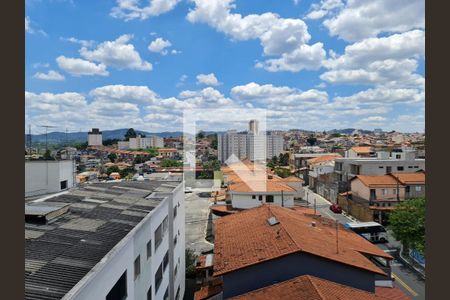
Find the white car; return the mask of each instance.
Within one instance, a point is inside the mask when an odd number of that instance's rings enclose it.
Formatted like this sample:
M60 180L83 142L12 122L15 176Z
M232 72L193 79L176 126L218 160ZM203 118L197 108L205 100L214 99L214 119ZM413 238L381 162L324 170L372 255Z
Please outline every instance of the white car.
M187 193L192 193L193 191L191 187L185 187L185 188L184 192Z

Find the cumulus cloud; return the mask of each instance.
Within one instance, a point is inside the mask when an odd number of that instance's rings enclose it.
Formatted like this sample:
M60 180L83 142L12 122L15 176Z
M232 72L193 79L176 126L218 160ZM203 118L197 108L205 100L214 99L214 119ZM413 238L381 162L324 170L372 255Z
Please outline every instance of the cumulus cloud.
M106 69L106 65L101 63L100 64L96 64L92 62L85 60L77 58L69 58L64 56L60 56L56 58L57 65L58 63L59 68L70 74L74 76L91 76L95 75L104 76L108 76L109 72Z
M162 38L156 38L155 40L150 43L148 47L149 51L162 54L162 55L166 55L168 53L166 48L170 47L172 45L171 42Z
M47 37L47 33L43 30L42 29L38 29L31 25L32 22L28 16L26 16L25 19L25 32L31 34L39 33L40 34L46 37Z
M146 86L115 85L109 85L93 89L89 94L97 99L106 99L110 101L115 101L120 102L122 101L136 103L150 103L154 102L158 98L157 94Z
M33 75L33 78L40 79L40 80L57 81L62 81L66 78L65 77L56 71L52 70L50 70L46 73L44 73L38 72Z
M142 6L140 0L117 0L117 5L111 9L110 15L115 18L123 19L126 21L137 19L143 20L166 13L174 9L180 0L148 0L148 6Z
M234 0L194 0L195 8L188 13L187 18L191 23L205 23L219 31L224 33L232 39L241 41L253 39L259 39L265 56L281 56L277 61L257 64L258 67L268 68L272 71L290 71L297 72L304 69L309 70L315 70L319 68L326 54L321 43L317 43L312 45L307 45L311 38L305 22L300 19L282 18L276 14L270 12L261 14L252 14L245 16L231 12L235 7Z
M410 31L408 30L424 28L425 24L425 0L399 0L395 1L387 0L380 0L376 1L368 0L349 0L343 8L333 17L324 21L324 25L328 28L331 36L336 36L347 41L356 41L371 37L375 37L381 33L392 33Z
M79 52L82 57L88 60L97 62L116 68L120 70L125 69L130 69L146 71L152 70L152 64L142 59L139 54L135 49L134 45L129 43L133 35L123 35L112 41L106 41L99 44L94 50L90 50L86 47L82 47Z
M415 30L407 32L379 38L369 38L353 44L346 46L344 54L340 56L336 54L323 64L330 70L322 74L320 78L325 81L338 84L361 84L384 85L392 87L424 87L424 77L416 73L418 64L417 60L424 56L424 50L425 35L423 30Z
M320 3L313 3L311 6L310 11L305 18L306 19L315 20L320 19L327 15L333 10L339 8L343 6L343 2L340 0L321 0Z
M212 86L216 86L220 84L220 83L213 72L209 74L200 74L196 76L197 80L197 84L200 84Z
M93 40L83 40L77 39L73 37L65 38L63 37L59 38L63 41L66 41L72 43L78 44L83 46L84 47L92 47L95 43L95 41Z

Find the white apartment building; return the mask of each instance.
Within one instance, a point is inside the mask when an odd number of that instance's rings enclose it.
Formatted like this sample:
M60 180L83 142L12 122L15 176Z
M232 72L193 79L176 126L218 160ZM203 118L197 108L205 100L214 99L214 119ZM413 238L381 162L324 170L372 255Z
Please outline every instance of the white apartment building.
M76 182L75 178L76 176L76 166L75 161L71 160L27 160L25 163L25 197L34 196L64 191L73 187Z
M130 149L130 142L128 141L118 141L118 149L121 150L125 150Z
M270 134L266 136L266 153L266 157L270 159L271 158L275 156L279 156L283 151L283 146L284 140L282 135L276 134Z
M162 137L156 136L142 137L139 135L135 138L130 138L129 141L129 148L132 149L144 149L156 147L157 148L163 148L164 146L164 141Z
M233 154L239 159L243 159L247 158L247 135L238 133L234 130L230 130L223 134L218 136L218 160L223 163Z
M184 226L185 220L183 183L180 176L169 175L163 179L135 182L126 181L109 183L84 184L68 194L55 197L39 202L26 202L25 247L25 299L107 299L182 299L185 291L185 237Z
M100 132L98 128L93 128L92 130L88 132L88 146L102 146L102 132Z

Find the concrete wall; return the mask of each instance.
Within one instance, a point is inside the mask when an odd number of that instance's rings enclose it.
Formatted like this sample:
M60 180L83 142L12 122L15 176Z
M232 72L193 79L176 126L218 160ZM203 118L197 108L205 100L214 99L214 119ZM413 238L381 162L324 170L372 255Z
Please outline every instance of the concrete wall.
M364 270L346 265L305 253L296 253L251 266L223 275L224 299L245 293L302 275L310 275L364 290L374 293L375 287L375 274Z
M274 194L268 193L257 193L253 194L247 193L240 193L230 192L231 196L232 204L233 208L244 209L252 208L260 206L262 203L266 203L266 196ZM282 202L285 207L294 207L294 193L284 193L283 198L283 202L282 199L281 194L275 194L274 196L274 200L273 204L277 205L282 206ZM252 199L252 195L256 195L256 199ZM260 195L262 196L262 201L258 200Z
M102 144L102 134L88 134L88 146L101 146Z
M41 195L49 193L54 193L62 191L61 188L61 181L67 180L67 188L73 187L75 183L74 180L76 169L74 161L70 160L63 160L59 161L25 161L25 197L32 196Z
M127 270L127 299L147 299L147 292L152 286L152 299L163 299L166 289L169 288L169 299L174 299L177 288L180 286L180 296L184 295L184 270L185 266L184 247L184 201L183 184L181 183L174 191L174 195L167 197L149 214L96 265L91 272L80 281L63 299L104 299L114 285L123 273ZM161 244L155 250L155 231L167 216L169 216L169 228L165 231ZM155 274L161 264L167 251L170 253L168 266L163 272L163 279L157 291L155 284ZM141 273L135 280L134 275L134 261L139 254L141 266ZM147 260L147 243L151 238L152 244L152 256ZM176 218L173 220L173 205L177 205L181 203ZM177 245L173 248L174 234L178 233L180 229ZM178 264L178 276L174 277L174 267ZM169 195L171 193L163 193Z
M399 185L398 189L395 187L390 187L370 188L363 184L360 179L357 178L351 181L351 190L353 195L360 197L367 200L370 200L370 190L375 188L376 200L380 201L387 200L397 200L397 196L396 192L398 191L400 200L403 200L405 197L405 189L403 185Z

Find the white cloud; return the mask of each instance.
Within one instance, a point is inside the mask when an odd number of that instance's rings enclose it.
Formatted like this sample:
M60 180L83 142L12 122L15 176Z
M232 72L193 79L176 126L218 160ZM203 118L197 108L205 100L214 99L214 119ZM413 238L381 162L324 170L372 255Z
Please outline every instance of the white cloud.
M346 97L336 97L335 100L344 102L349 102L352 104L368 104L374 106L381 106L385 105L402 103L403 104L417 104L425 102L425 92L417 89L397 89L377 88L375 89L370 89L356 93L350 96Z
M42 80L57 81L62 81L66 78L65 77L56 71L52 70L50 70L46 73L37 72L37 73L33 75L33 79L34 78Z
M123 35L112 41L106 41L100 44L93 50L89 50L85 47L80 48L80 55L87 60L99 62L107 66L111 66L120 70L125 69L131 69L147 71L152 70L152 64L142 59L132 44L128 43L132 37L131 35Z
M420 75L415 73L418 65L417 60L424 56L424 50L425 35L423 30L414 30L400 34L394 34L388 37L374 38L369 38L353 44L346 46L344 54L340 56L336 54L323 65L332 70L322 73L320 78L328 82L340 84L362 84L385 85L393 87L424 87L424 78Z
M281 56L281 58L265 63L261 63L256 65L264 68L268 68L272 71L291 71L295 72L305 69L310 69L315 70L319 68L323 59L325 58L325 53L323 49L323 44L319 43L311 45L307 44L311 38L306 25L301 19L282 18L276 14L270 12L258 15L252 14L245 16L230 11L235 8L234 0L194 0L195 4L195 8L188 13L187 18L191 23L205 23L235 40L242 40L259 39L262 46L264 55L273 56Z
M39 33L40 34L46 37L48 36L46 32L45 31L41 29L37 29L31 26L31 21L29 17L27 15L25 18L25 32L31 34Z
M64 56L60 56L56 58L57 65L58 63L59 68L70 74L74 76L91 76L95 75L104 76L108 76L109 72L106 69L106 65L101 63L98 65L92 62L85 60L77 58L69 58Z
M39 68L48 68L49 66L49 64L47 63L35 63L32 65L34 69Z
M97 99L102 99L110 101L140 103L151 103L155 101L159 98L155 92L151 90L146 86L115 85L109 85L93 89L89 94Z
M325 16L330 13L330 11L334 10L343 6L343 2L340 0L321 0L320 3L313 3L311 6L310 11L305 18L305 19L309 19L314 20L323 18Z
M73 43L82 45L84 47L92 47L95 43L95 41L93 40L82 40L74 38L75 37L65 38L61 37L60 39L63 41L67 41Z
M30 27L30 21L28 16L26 16L25 19L25 32L30 32L31 28Z
M200 74L196 76L197 80L197 84L200 84L212 86L216 86L220 84L220 83L213 72L209 74Z
M165 40L162 38L158 38L156 39L150 43L148 47L149 51L159 53L163 55L166 55L167 53L167 49L164 49L169 47L172 45L169 40Z
M180 87L183 86L188 78L189 77L185 74L184 74L181 76L180 77L177 83L176 82L176 87Z
M425 24L425 11L424 0L379 0L375 1L371 0L348 0L345 6L339 11L337 15L324 21L324 25L329 29L331 36L338 36L347 41L357 41L365 38L374 37L383 32L387 33L402 32L408 31L412 29L424 28Z
M150 17L158 16L174 9L180 0L148 0L149 3L148 6L140 6L140 0L117 0L117 6L112 8L110 15L115 18L123 19L126 21L137 19L144 20Z

